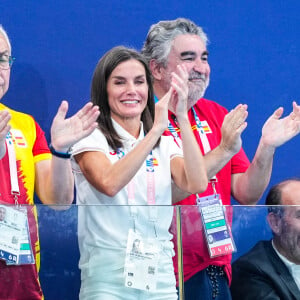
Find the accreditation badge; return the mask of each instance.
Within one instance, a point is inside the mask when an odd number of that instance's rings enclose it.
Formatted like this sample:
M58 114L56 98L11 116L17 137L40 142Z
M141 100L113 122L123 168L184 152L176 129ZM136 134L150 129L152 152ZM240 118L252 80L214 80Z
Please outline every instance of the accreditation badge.
M229 224L228 223L225 216L224 209L226 209L222 204L222 202L218 194L214 194L206 197L197 198L197 204L199 208L201 214L203 227L209 252L210 258L217 257L217 256L230 254L236 251L236 249Z
M158 263L159 257L161 250L161 245L157 239L146 239L136 232L131 229L130 228L128 236L126 253L124 273L125 277L125 286L129 288L133 288L141 290L150 291L155 291L156 289L158 270Z
M7 265L35 264L33 253L31 248L30 237L28 227L27 210L25 209L12 206L8 206L0 205L0 259L4 260Z

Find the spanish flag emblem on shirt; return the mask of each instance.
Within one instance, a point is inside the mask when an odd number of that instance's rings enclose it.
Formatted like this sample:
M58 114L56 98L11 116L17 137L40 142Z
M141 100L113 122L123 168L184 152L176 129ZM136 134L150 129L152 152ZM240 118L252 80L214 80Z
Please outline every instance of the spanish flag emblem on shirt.
M202 128L206 134L208 133L212 133L212 132L207 122L208 121L201 121L201 124Z
M20 130L16 129L11 129L12 139L14 143L17 147L25 148L27 147L27 143L25 137L24 137L22 132Z
M152 159L153 163L153 166L158 166L158 162L156 158L154 158Z
M212 133L212 132L207 122L208 121L201 121L201 128L204 132L205 134ZM198 130L196 123L195 125L194 125L191 127L193 131Z

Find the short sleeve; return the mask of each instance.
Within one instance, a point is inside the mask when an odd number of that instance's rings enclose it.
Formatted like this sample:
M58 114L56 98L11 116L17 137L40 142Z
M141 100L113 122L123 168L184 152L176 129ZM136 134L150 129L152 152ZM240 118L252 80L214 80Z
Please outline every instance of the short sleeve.
M99 129L95 129L90 135L82 139L78 142L72 146L71 151L72 156L73 156L80 153L88 151L98 151L103 152L106 154L110 153L109 152L109 147L107 141L105 137Z
M242 147L239 152L235 155L232 157L231 164L231 174L242 173L246 172L250 164L250 162L243 149Z
M183 157L183 152L181 148L179 146L175 141L173 137L171 136L162 136L161 139L161 143L163 144L163 148L167 147L165 146L167 145L169 153L170 159L170 160L178 156Z
M45 133L44 132L36 121L34 120L35 127L36 133L36 137L33 145L32 152L34 159L35 162L41 161L42 160L49 159L52 157L51 156L47 141L45 137Z

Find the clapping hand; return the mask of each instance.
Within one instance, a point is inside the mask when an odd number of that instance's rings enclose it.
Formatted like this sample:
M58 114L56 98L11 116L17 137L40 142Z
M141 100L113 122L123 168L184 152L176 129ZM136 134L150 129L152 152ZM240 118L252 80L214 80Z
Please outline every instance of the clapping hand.
M178 65L177 68L177 73L173 72L172 75L171 87L172 89L172 95L171 99L169 103L169 107L171 111L175 112L177 119L179 120L182 116L187 117L187 113L188 109L187 105L188 103L188 73L185 65Z
M242 143L241 135L247 126L246 118L248 117L247 105L243 104L239 104L225 116L221 129L222 135L222 139L220 145L224 150L230 152L234 155L241 149Z
M54 148L59 151L67 151L70 147L81 139L87 136L98 126L96 121L100 113L98 106L95 106L90 102L85 105L75 114L69 118L65 118L68 110L68 102L63 100L53 121L51 128L51 142Z
M293 105L293 110L287 117L281 118L283 111L282 107L278 108L268 119L265 123L262 130L262 142L266 145L271 146L275 148L283 144L291 139L295 136L299 134L300 130L300 107L294 100Z

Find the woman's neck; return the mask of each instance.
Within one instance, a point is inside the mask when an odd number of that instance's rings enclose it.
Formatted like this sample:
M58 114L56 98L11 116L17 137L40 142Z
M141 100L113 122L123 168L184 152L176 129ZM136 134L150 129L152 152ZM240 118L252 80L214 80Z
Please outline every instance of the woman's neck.
M140 133L140 118L120 118L113 116L113 120L116 122L124 129L130 134L136 138L138 138Z

